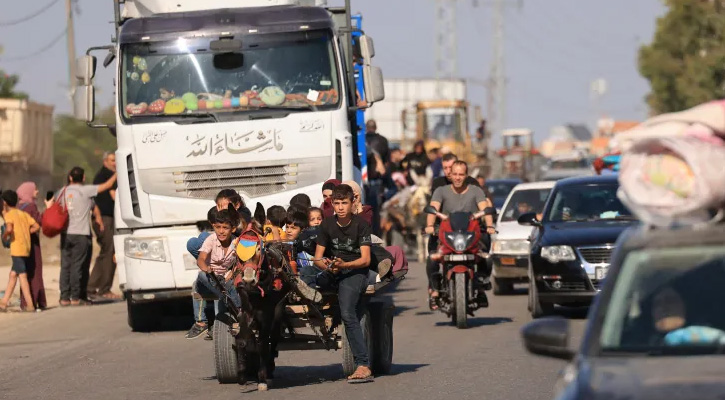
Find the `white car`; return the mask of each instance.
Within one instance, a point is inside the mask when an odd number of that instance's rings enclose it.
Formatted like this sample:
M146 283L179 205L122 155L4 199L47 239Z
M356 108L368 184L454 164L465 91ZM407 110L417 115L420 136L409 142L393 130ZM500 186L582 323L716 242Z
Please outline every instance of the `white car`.
M496 224L497 233L492 238L492 244L490 253L493 266L493 284L494 294L506 294L512 292L514 283L528 282L528 271L529 239L533 227L520 225L516 222L520 215L527 212L541 213L555 182L547 182L523 183L514 187L506 200L498 217Z

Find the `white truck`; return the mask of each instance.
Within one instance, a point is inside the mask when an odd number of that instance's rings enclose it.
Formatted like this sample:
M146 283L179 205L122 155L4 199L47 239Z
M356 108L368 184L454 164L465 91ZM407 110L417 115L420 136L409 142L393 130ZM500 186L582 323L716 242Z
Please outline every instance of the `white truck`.
M78 86L74 94L74 114L92 126L111 128L117 138L118 185L115 218L116 226L115 243L120 281L127 300L129 325L135 330L152 329L169 300L190 298L190 289L198 273L195 260L186 250L186 242L205 228L206 216L219 189L235 188L252 210L259 201L263 206L288 205L293 194L306 193L315 205L322 203L321 184L330 178L360 180L355 117L357 108L353 59L362 66L365 99L369 105L385 98L381 70L370 65L374 52L372 40L363 34L353 43L349 0L344 7L329 8L324 0L114 0L116 36L112 45L91 48L77 63ZM97 59L90 55L91 51L107 51L104 67L117 60L115 79L115 126L94 123L94 77Z

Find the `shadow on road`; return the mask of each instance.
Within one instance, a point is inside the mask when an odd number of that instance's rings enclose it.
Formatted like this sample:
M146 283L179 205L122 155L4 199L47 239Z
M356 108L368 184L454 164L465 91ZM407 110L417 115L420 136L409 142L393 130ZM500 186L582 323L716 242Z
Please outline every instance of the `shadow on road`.
M477 327L486 326L496 325L504 323L509 323L514 321L510 318L506 317L476 317L468 319L468 324L469 328L473 328ZM450 321L442 321L435 324L437 326L454 326Z
M343 380L346 378L343 374L339 363L320 366L278 366L275 371L275 378L271 388L276 389L285 388L289 388L319 384L327 382L334 382ZM428 366L430 364L394 364L389 375L392 376L415 372L420 368ZM250 386L248 391L256 391L256 384L254 387Z

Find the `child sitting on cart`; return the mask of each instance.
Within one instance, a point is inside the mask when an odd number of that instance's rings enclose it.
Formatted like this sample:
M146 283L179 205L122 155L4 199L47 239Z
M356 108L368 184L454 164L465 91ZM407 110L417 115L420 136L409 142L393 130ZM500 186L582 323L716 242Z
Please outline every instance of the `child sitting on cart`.
M332 273L336 283L341 317L352 352L356 368L355 372L347 378L349 383L369 382L373 380L368 351L360 320L366 304L362 298L368 285L368 267L371 261L371 227L358 216L352 213L354 194L352 187L342 184L332 190L332 199L335 215L323 221L316 239L315 264L318 268Z
M308 285L314 283L314 272L312 281L303 279L305 273L309 274L309 267L316 268L308 261L312 258L301 247L300 238L301 240L301 234L309 229L307 214L298 210L287 217L285 234L288 240L295 242L294 250L295 256L299 270L299 277L297 278L297 286L303 296L313 302L318 303L322 301L322 295L316 290Z
M241 307L241 302L236 294L236 290L230 277L230 272L237 262L237 257L234 248L235 237L233 232L239 224L239 215L233 204L229 204L226 209L219 210L216 206L211 208L208 213L208 220L215 232L209 235L204 241L200 249L197 264L200 270L197 278L192 287L192 296L195 322L186 335L186 339L194 339L207 332L209 328L205 309L207 300L214 300L216 314L225 310L225 303L219 300L222 293L212 283L208 274L213 273L223 282L227 290L237 307Z

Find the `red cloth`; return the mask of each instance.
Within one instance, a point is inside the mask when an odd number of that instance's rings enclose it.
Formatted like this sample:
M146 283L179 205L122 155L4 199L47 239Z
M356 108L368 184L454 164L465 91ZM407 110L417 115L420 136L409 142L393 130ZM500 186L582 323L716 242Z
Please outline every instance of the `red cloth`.
M363 205L363 209L361 213L359 214L358 215L371 226L372 226L373 214L373 210L371 206L367 205Z
M404 251L401 247L397 246L388 246L384 248L390 253L393 258L393 263L392 272L394 273L403 270L408 270L408 261Z
M43 278L43 266L41 250L39 238L39 233L35 233L31 235L31 252L29 258L29 262L27 265L27 276L30 286L31 296L34 302L34 306L42 309L47 308L47 302ZM18 207L29 214L40 224L41 222L41 215L35 203L27 203ZM24 296L21 296L21 307L26 307Z

